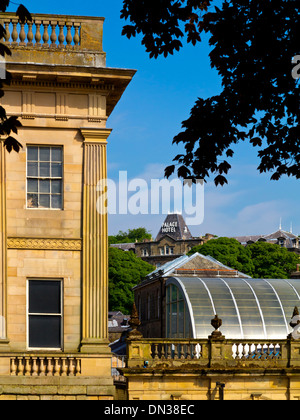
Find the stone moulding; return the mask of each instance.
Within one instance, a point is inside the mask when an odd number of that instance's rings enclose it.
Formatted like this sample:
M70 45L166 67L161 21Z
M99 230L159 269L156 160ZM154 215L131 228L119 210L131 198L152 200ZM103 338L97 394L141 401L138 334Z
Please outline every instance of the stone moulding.
M43 238L31 238L15 237L7 238L7 249L27 249L50 250L61 250L80 251L82 248L82 239L65 239Z

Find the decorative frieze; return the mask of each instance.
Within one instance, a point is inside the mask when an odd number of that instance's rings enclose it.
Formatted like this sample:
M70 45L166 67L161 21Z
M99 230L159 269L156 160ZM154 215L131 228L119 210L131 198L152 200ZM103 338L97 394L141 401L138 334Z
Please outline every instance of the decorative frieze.
M8 237L7 240L7 249L27 249L50 250L59 250L80 251L82 248L82 243L81 239L64 239L42 238L32 238L12 237Z

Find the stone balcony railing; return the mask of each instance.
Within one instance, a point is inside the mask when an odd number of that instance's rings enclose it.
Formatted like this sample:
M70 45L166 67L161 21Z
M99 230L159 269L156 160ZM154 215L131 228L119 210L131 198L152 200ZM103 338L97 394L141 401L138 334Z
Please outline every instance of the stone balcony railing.
M78 353L42 352L27 352L23 353L13 352L8 353L0 352L0 373L1 377L7 376L42 377L47 377L51 376L56 377L68 376L66 377L87 376L92 376L96 375L95 366L98 362L98 356L94 355Z
M103 29L104 18L47 14L32 14L32 21L21 23L14 13L0 13L0 21L6 31L3 41L13 52L12 57L8 57L8 61L19 62L23 62L57 64L81 64L83 57L86 57L82 65L105 65L105 54L102 47ZM68 58L63 58L67 55Z
M216 339L211 336L207 339L191 339L187 340L181 339L128 339L126 368L164 368L180 368L184 369L188 366L191 367L212 368L216 367L224 369L231 369L244 367L267 368L287 368L296 366L300 367L300 341L288 338L285 340L260 340L256 339L248 340L223 339Z

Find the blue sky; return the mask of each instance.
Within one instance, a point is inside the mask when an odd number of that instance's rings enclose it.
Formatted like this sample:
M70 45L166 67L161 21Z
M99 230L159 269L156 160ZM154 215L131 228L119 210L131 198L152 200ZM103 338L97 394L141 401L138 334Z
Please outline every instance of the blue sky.
M198 97L208 97L220 91L220 80L216 72L210 68L208 56L209 49L206 40L195 47L188 45L174 56L150 60L140 42L140 37L129 40L121 34L122 26L126 23L119 18L123 0L95 1L84 2L65 0L63 2L55 0L39 2L35 0L22 3L33 13L42 13L65 14L105 17L103 45L107 56L107 67L134 68L137 72L108 121L107 126L113 129L108 142L108 178L118 181L119 171L128 171L128 179L137 178L163 178L165 167L172 163L172 159L181 151L180 147L172 145L172 138L181 130L181 122L188 118L190 110ZM290 230L291 223L293 233L300 234L299 210L300 206L299 181L289 178L285 178L279 181L269 181L270 174L259 174L256 169L258 162L255 149L245 143L236 148L234 158L230 160L232 168L228 177L229 185L216 188L211 180L205 185L204 200L204 220L202 224L190 227L195 237L209 232L221 236L229 236L271 233L277 229L281 217L283 229ZM155 236L166 215L129 215L109 215L109 234L114 234L121 230L144 226ZM9 10L13 11L15 6L11 6Z

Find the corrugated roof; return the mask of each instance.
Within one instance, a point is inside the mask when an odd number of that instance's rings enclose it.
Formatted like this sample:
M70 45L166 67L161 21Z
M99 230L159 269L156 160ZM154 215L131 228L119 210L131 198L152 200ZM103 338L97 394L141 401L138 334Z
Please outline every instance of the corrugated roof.
M179 277L167 278L166 286L173 284L179 289L184 298L191 321L193 334L193 338L207 338L212 332L211 319L217 314L222 321L221 332L229 339L285 339L292 330L289 324L295 306L300 306L300 281L295 279L264 279L242 278L219 278Z

